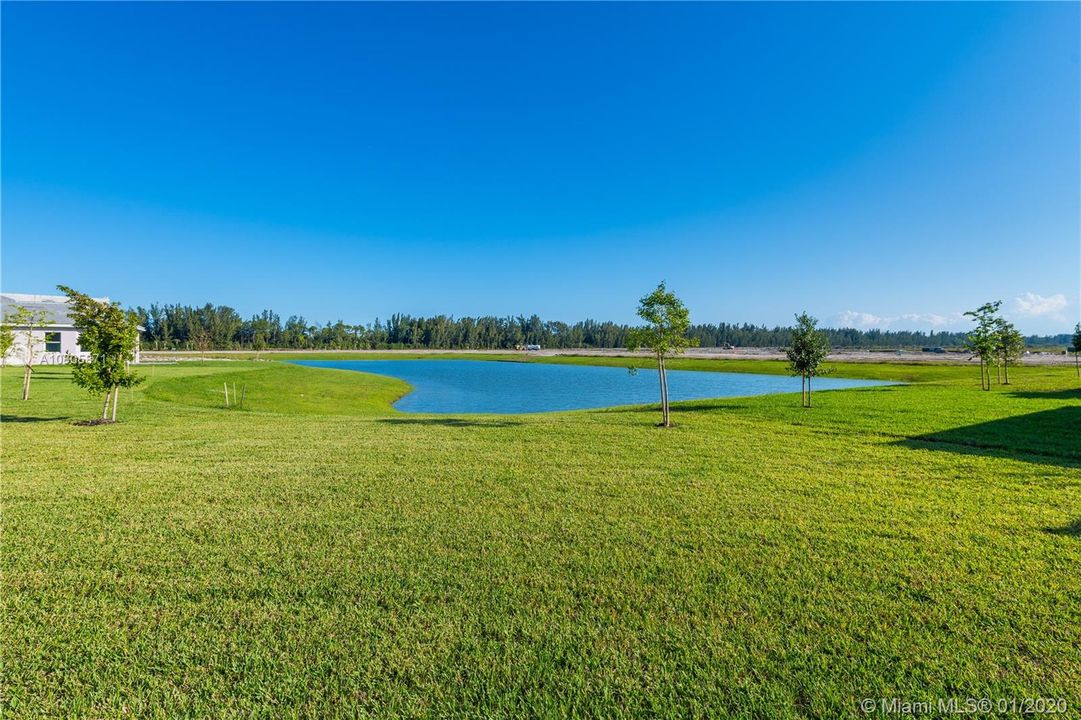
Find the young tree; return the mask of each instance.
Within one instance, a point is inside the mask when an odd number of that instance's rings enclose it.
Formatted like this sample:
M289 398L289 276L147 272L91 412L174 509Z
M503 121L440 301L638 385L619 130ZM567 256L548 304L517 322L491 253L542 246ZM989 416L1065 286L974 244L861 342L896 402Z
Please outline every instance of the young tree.
M1010 385L1009 368L1011 363L1016 363L1023 354L1025 345L1023 337L1013 324L1003 319L997 319L995 335L997 357L1004 374L1004 385Z
M671 427L666 368L667 357L684 352L686 348L698 345L698 340L686 337L689 326L689 311L673 293L666 290L663 280L653 292L641 298L637 312L638 316L647 322L647 326L633 329L628 333L627 348L632 351L647 347L655 356L658 369L663 427Z
M1081 323L1078 323L1075 327L1074 333L1072 337L1073 350L1075 357L1075 370L1078 376L1081 377L1081 364L1079 364L1079 356L1081 356Z
M827 336L822 332L817 330L817 320L804 312L796 316L797 324L792 333L791 347L786 350L790 371L801 376L802 406L807 408L811 407L811 382L813 377L823 374L819 367L831 351Z
M7 356L14 344L15 338L12 327L5 322L0 325L0 367L6 366Z
M24 401L29 399L31 379L38 346L43 345L43 340L37 337L34 333L51 322L52 318L49 312L42 310L33 310L17 304L8 314L4 321L11 331L11 339L13 345L17 334L23 340L24 362L22 397Z
M117 305L98 301L67 286L57 287L68 296L74 325L80 332L80 346L90 354L90 360L76 359L73 364L73 382L93 394L105 393L102 421L108 421L111 401L112 421L116 421L120 388L138 385L143 380L128 366L134 357L138 342L138 315L134 312L126 312Z
M978 326L966 336L965 346L980 359L981 389L991 390L990 366L997 361L998 356L997 352L996 331L999 321L997 313L1002 301L989 302L974 310L963 313L972 318Z

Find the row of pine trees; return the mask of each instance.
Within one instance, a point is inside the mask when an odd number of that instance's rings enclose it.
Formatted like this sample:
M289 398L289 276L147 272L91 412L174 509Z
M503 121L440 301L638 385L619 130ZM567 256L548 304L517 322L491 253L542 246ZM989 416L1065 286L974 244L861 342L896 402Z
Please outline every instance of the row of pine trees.
M362 326L340 321L315 325L296 315L285 320L269 309L246 319L229 306L207 304L203 306L156 305L136 309L144 329L143 348L160 350L295 349L379 349L402 348L448 349L510 349L524 345L538 345L545 348L625 348L631 326L606 321L584 320L573 324L542 320L539 316L481 317L417 317L400 314ZM839 329L823 329L832 347L870 349L926 347L963 348L967 333ZM720 323L691 325L687 334L703 347L783 347L791 344L792 328ZM1029 345L1067 345L1068 335L1025 338Z

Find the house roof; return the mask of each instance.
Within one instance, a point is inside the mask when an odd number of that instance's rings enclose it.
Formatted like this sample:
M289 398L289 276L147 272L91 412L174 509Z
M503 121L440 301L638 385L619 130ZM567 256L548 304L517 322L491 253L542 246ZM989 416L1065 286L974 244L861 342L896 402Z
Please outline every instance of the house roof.
M16 306L22 306L34 311L44 311L49 313L50 321L45 325L52 326L71 326L72 322L69 312L68 300L66 296L26 294L14 293L0 293L0 317L6 318L9 312L13 311ZM109 298L92 298L100 302L110 302Z

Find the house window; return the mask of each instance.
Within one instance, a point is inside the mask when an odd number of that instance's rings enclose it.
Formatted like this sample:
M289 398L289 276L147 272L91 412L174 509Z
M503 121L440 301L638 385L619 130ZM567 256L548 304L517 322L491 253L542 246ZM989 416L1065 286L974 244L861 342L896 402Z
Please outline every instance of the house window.
M61 332L45 332L45 352L56 353L61 352Z

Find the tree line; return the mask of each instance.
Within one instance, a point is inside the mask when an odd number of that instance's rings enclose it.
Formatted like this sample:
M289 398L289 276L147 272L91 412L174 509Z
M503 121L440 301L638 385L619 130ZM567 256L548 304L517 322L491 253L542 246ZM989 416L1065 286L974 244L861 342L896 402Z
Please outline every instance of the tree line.
M166 344L196 337L201 347L226 346L246 337L253 347L274 347L268 343L295 342L284 347L310 347L324 331L341 331L327 342L344 342L323 347L361 347L377 338L389 346L391 338L411 347L509 347L508 342L538 345L551 338L554 325L559 339L572 336L564 329L576 329L584 338L622 338L621 348L650 350L657 363L663 428L671 425L666 360L702 343L693 333L694 327L725 331L736 326L691 326L687 307L661 282L654 291L642 297L636 314L647 324L637 327L585 321L574 326L543 322L537 317L458 319L443 316L427 319L395 314L385 327L378 319L372 326L348 326L341 322L314 329L295 316L282 325L278 316L267 310L246 322L231 308L209 304L199 309L177 305L125 311L116 303L99 301L62 284L57 287L67 295L72 321L87 357L71 357L72 381L92 394L104 395L102 417L94 423L116 422L120 388L136 386L145 380L132 369L140 331ZM980 360L981 389L990 391L992 367L999 383L1010 385L1009 368L1021 358L1026 340L999 312L1002 301L993 301L965 313L977 326L963 336L964 347ZM817 320L805 312L796 316L796 326L787 330L786 356L791 374L801 376L802 406L810 408L813 378L826 372L821 365L831 352L830 331L817 328ZM29 387L37 340L33 330L48 321L43 314L18 306L0 324L0 348L4 356L14 343L14 327L26 334L23 400L29 400ZM1081 322L1071 335L1061 335L1075 355L1076 372L1081 377Z
M308 349L511 349L529 344L551 349L627 347L633 327L608 321L585 320L574 323L542 320L538 315L459 317L444 315L421 317L399 314L367 324L349 324L340 320L324 324L312 323L301 316L290 316L283 322L280 315L268 309L246 319L230 306L207 304L202 306L160 305L134 309L143 327L142 347L153 350ZM866 349L929 348L964 349L967 332L864 330L851 328L822 328L832 347ZM792 344L793 327L724 323L689 325L686 335L702 347L786 347ZM1071 341L1069 334L1053 336L1030 336L1023 339L1028 346L1063 346Z

